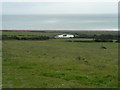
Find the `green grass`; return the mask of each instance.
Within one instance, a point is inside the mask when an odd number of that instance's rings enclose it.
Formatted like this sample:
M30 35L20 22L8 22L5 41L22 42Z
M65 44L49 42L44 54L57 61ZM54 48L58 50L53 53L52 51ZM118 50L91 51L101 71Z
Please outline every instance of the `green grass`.
M118 78L118 48L118 44L116 43L96 43L98 42L92 43L72 42L66 42L65 43L66 39L49 39L51 40L41 41L28 41L20 40L22 41L16 40L7 40L3 41L3 88L102 88L114 88L118 86L118 82L117 84ZM78 60L78 57L85 58L85 60ZM106 49L101 49L101 46L105 46L108 48Z
M0 89L2 89L2 41L0 39Z

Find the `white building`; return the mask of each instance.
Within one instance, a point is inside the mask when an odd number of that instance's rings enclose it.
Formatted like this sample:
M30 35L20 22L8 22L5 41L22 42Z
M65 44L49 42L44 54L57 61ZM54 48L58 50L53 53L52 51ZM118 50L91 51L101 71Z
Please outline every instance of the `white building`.
M56 35L55 38L73 38L75 36L73 35L64 34L60 35Z

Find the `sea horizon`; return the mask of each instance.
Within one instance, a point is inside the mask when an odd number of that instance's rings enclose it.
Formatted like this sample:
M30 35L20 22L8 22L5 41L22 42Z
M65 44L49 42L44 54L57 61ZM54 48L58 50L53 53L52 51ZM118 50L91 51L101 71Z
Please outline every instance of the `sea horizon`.
M70 30L75 31L73 30L82 31L80 30L89 31L87 30L94 31L118 31L118 16L115 14L79 14L48 14L44 14L42 15L2 15L2 30L37 30L35 31L40 30L38 31L45 30Z

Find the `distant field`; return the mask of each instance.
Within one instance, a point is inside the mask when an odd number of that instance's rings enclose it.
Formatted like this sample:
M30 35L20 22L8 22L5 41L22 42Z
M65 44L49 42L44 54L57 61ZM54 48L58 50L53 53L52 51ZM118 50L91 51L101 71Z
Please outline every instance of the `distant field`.
M75 33L81 34L92 35L97 34L95 35L105 34L109 34L116 35L119 33L116 31L69 31L65 30L67 31L3 31L2 34L5 35L43 35L52 36L57 35L63 33L61 34L65 33L69 34L67 33L74 34L72 33L76 34Z
M2 35L29 35L42 36L40 35L45 36L50 36L50 37L54 36L58 34L61 34L59 33L58 33L54 32L56 33L43 32L44 31L39 32L25 31L3 31Z

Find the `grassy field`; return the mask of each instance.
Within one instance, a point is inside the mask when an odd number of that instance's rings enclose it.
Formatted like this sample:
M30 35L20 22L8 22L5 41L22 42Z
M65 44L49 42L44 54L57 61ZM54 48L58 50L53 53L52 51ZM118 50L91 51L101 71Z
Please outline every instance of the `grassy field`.
M36 41L28 40L30 41L24 40L5 40L1 43L3 43L3 88L102 88L113 88L118 87L118 43L108 43L110 42L104 43L100 43L94 42L90 43L84 42L86 43L78 42L67 42L65 41L69 39L49 39L51 40L40 41ZM101 46L104 46L108 48L106 49L102 49Z

